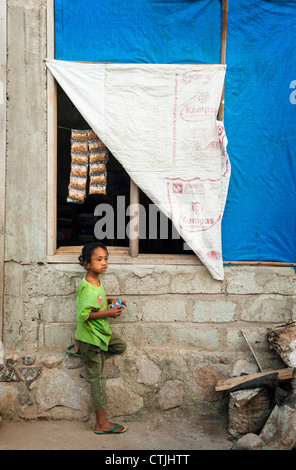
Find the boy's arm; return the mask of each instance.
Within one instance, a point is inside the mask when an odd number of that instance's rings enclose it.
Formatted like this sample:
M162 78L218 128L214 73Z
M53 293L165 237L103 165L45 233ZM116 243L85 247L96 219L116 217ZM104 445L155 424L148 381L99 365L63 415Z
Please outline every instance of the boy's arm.
M112 318L116 318L121 315L122 311L122 309L112 308L104 311L94 311L90 312L88 319L88 320L92 320L100 318L105 318L109 317Z

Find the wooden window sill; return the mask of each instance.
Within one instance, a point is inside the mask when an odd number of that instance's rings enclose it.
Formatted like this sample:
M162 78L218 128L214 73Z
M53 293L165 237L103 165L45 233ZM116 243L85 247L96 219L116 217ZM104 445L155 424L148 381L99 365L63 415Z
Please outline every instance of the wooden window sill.
M197 256L189 254L147 254L143 253L136 256L131 256L130 251L128 247L116 247L112 246L107 248L110 256L109 259L109 264L123 264L146 265L202 265ZM81 252L81 246L71 246L69 247L61 247L56 250L55 254L47 256L47 263L70 264L78 264L78 258ZM225 261L223 266L259 266L282 267L295 267L296 263L273 262L263 261Z
M109 255L109 264L133 264L142 265L153 264L160 265L158 264L179 265L202 265L196 255L181 255L168 254L164 255L154 254L138 254L138 256L131 256L130 251L128 247L112 247L108 247ZM47 263L72 263L78 264L78 258L81 252L81 247L75 247L61 247L56 250L55 254L47 256Z

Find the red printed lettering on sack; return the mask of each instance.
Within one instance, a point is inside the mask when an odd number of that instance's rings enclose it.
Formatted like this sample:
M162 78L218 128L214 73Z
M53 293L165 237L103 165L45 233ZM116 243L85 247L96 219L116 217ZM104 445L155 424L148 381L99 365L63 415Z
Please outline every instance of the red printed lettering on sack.
M192 104L187 104L182 107L180 114L182 119L186 121L189 121L193 122L206 120L211 118L212 117L217 115L217 110L215 107L211 106L200 106Z

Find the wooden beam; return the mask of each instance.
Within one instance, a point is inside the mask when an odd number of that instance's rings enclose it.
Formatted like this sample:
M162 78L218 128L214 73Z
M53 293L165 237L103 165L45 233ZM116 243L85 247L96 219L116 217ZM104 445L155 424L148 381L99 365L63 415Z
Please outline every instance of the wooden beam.
M56 81L48 68L47 70L47 143L48 147L47 176L48 180L47 189L47 255L50 256L54 255L56 251L57 229L57 86ZM47 58L54 58L55 52L54 27L54 0L48 0L47 5Z
M140 217L139 210L140 210L139 205L140 192L138 187L130 178L130 208L133 212L133 216L129 223L130 229L129 239L130 253L130 257L137 257L139 253L139 221Z
M255 353L246 336L244 332L243 331L242 329L241 332L251 351L258 366L260 371L263 372L263 370L259 361Z
M270 261L272 262L262 261L225 261L224 260L223 265L233 265L240 266L238 265L247 266L269 266L290 267L295 267L296 263L278 262Z
M286 368L282 369L270 371L244 375L230 378L218 381L215 387L215 391L223 391L228 390L236 386L258 378L267 375L274 373L278 373L278 379L281 380L293 379L295 372L295 368Z
M226 64L226 54L227 34L228 12L228 0L222 0L223 2L223 11L222 30L221 51L221 64ZM225 89L225 85L224 83L222 94L219 111L219 119L220 121L224 121L224 109Z
M120 264L124 263L131 264L162 264L167 265L171 264L180 265L190 265L201 266L202 264L196 255L178 254L147 254L143 253L138 255L138 260L135 258L129 255L131 249L124 250L127 256L121 259L114 258L114 247L109 246L108 249L112 255L109 261L110 263L117 262ZM46 258L49 263L77 263L77 253L81 253L81 246L69 246L67 247L61 247L57 249L53 255ZM234 262L223 262L223 265L248 266L269 266L292 267L296 266L296 263L256 262L254 261L250 262L232 261Z
M119 253L113 250L113 247L108 247L108 251L110 248L110 253L109 264L123 264L146 265L161 265L202 266L200 261L196 255L178 255L144 254L140 254L134 258L130 254L130 248L127 253ZM47 256L47 262L51 263L77 264L77 256L81 251L81 247L75 250L69 249L67 252L60 247L53 256Z

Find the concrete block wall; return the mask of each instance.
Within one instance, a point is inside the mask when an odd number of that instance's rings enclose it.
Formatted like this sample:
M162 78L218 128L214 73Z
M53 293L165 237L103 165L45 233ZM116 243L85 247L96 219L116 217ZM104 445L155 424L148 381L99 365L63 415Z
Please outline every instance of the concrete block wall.
M119 320L111 320L114 328L129 329L130 324L137 325L138 334L131 338L133 342L145 345L163 346L163 341L184 347L193 347L200 350L219 351L237 350L237 339L230 329L248 328L259 348L261 342L258 338L260 328L294 319L294 297L296 293L296 275L293 268L258 267L225 267L225 278L223 282L213 280L205 268L201 266L145 265L110 265L107 273L101 278L108 296L121 296L127 301L128 307ZM70 341L74 334L76 317L76 290L85 271L77 264L60 265L48 264L26 265L11 261L6 263L5 306L5 340L7 347L20 348L29 344L33 347L57 347Z
M109 297L119 296L128 303L121 318L110 321L111 327L127 341L128 347L125 353L108 361L109 413L129 419L155 414L189 415L200 413L227 413L227 395L213 389L219 379L232 376L240 361L256 372L258 368L250 350L241 333L245 332L264 370L286 367L267 343L266 333L276 325L294 319L294 298L296 286L296 277L293 268L247 267L226 267L224 282L214 281L203 266L138 266L110 264L107 272L101 279ZM4 361L0 375L0 393L16 393L13 411L2 410L2 412L29 419L44 417L59 418L87 419L91 414L88 385L80 359L68 357L62 350L73 342L76 324L75 291L85 271L79 265L23 265L11 261L6 264L4 353ZM50 401L47 395L48 388L53 390ZM32 358L29 365L24 364L24 358ZM67 398L63 395L66 386Z

